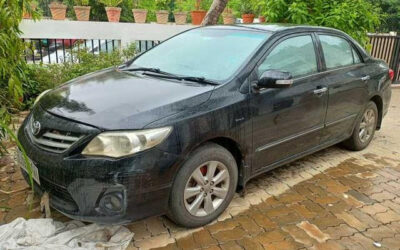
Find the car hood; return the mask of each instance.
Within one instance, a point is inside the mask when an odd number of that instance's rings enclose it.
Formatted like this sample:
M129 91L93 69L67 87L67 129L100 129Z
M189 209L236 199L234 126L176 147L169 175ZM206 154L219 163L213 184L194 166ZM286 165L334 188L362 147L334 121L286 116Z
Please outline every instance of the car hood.
M39 102L40 106L50 113L76 121L103 129L115 130L130 129L141 129L150 123L193 107L205 102L209 99L214 86L202 85L196 83L149 77L137 74L122 72L116 69L108 69L102 71L96 72L73 80L47 93Z

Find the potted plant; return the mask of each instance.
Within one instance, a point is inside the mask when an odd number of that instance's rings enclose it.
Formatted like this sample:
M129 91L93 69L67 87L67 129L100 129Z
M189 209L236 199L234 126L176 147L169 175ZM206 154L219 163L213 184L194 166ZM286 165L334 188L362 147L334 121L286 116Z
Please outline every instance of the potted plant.
M256 0L256 2L254 4L256 11L255 11L258 17L259 24L260 23L265 23L266 21L266 19L264 15L262 15L264 9L265 11L266 7L266 1L262 0Z
M89 0L74 0L75 6L73 7L78 21L89 21L91 7L89 5Z
M31 1L29 5L30 9L30 11L26 11L28 10L24 7L23 16L24 19L32 19L32 11L35 11L38 5L39 4L35 1Z
M120 19L121 9L120 7L116 7L123 1L121 0L98 0L106 6L105 8L109 22L119 22Z
M140 0L133 0L133 7L132 11L134 18L135 22L138 23L146 23L147 16L148 12L146 9L141 9Z
M174 15L175 23L179 25L186 24L187 18L187 13L188 12L184 11L184 0L176 0L175 3L175 10Z
M241 6L241 10L243 23L247 24L252 23L253 23L255 16L252 4L250 1L242 1Z
M233 16L233 12L232 9L227 6L223 12L222 17L223 15L223 23L226 24L231 25L235 23L236 21L236 19L234 15Z
M201 9L201 5L203 0L195 0L195 10L193 11L191 11L192 23L194 25L200 25L205 17L207 12L206 11Z
M162 24L166 24L168 21L169 10L168 12L169 5L169 0L155 0L156 9L157 9L156 13L156 17L157 23Z
M55 20L64 20L66 16L66 14L67 6L60 2L56 1L52 1L49 5L50 11L51 11L52 19Z

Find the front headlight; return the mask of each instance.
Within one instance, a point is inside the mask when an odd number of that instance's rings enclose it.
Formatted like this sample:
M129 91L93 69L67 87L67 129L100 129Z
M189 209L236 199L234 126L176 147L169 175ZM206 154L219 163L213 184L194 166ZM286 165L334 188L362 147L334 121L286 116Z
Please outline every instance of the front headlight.
M161 143L169 135L172 130L172 127L166 127L162 128L144 130L127 132L105 132L100 134L93 139L86 147L82 152L83 155L95 155L102 156L115 157L115 158L133 154L153 147Z
M40 94L39 94L37 98L35 99L34 104L35 106L41 98L47 93L52 90L50 89L44 91Z

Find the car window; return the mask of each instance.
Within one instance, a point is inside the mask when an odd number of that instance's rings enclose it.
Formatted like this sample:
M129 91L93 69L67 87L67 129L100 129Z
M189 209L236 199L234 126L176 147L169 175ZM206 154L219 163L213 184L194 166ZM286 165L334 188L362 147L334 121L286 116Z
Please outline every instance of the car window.
M354 63L356 64L361 63L361 59L360 59L359 55L353 47L352 52L353 50Z
M339 37L326 35L320 35L319 38L320 39L324 55L326 65L327 69L330 69L350 65L354 64L354 60L353 55L352 48L348 42L344 39Z
M293 77L313 73L318 71L317 65L317 61L315 53L313 41L311 35L305 35L287 39L282 42L276 46L260 65L258 68L258 75L261 76L261 74L268 70L278 70L287 72L291 73Z

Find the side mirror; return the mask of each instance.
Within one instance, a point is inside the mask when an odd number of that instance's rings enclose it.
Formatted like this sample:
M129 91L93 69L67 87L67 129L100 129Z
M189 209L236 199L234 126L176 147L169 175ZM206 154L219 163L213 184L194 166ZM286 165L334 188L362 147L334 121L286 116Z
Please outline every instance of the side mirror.
M257 84L258 88L285 88L290 87L293 83L292 76L289 72L285 72L276 70L268 70L262 74Z

